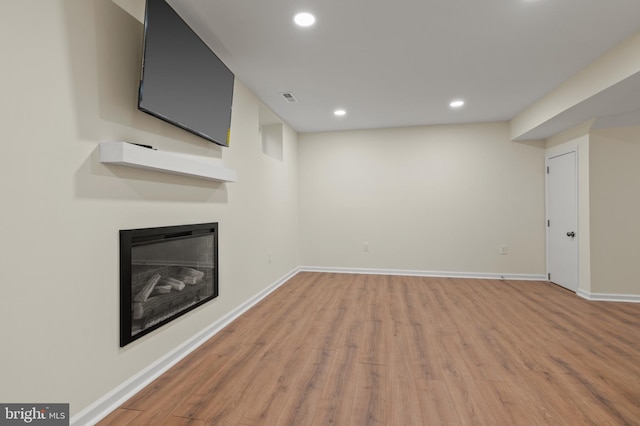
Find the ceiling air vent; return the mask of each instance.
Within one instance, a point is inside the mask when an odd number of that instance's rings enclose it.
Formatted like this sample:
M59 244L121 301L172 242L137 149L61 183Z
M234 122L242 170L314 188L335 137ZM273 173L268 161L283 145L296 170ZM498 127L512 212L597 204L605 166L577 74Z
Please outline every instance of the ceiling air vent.
M288 92L282 92L281 95L288 103L294 103L298 102L298 101L292 93Z

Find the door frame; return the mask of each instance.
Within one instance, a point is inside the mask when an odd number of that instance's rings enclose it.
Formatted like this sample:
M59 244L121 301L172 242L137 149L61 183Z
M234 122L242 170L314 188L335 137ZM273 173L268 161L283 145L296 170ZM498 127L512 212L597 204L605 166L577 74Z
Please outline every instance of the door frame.
M580 265L580 239L581 235L580 228L580 197L579 192L580 186L579 175L579 146L574 146L556 150L551 149L545 153L545 167L544 171L545 179L545 224L546 246L546 264L547 278L551 283L550 276L550 230L548 225L549 217L549 175L546 168L549 167L549 161L554 158L571 153L575 153L575 182L576 222L577 226L576 245L577 250L576 257L576 271L577 287L575 290L576 294L579 294L581 286Z

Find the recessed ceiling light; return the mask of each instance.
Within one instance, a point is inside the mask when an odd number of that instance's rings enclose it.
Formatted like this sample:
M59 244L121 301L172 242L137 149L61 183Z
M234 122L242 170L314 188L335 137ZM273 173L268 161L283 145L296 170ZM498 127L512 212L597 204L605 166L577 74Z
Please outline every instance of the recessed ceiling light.
M462 100L452 100L454 101L450 102L450 107L453 108L459 108L463 106L464 106L465 102Z
M306 12L301 12L303 13L299 13L294 16L294 22L299 26L304 27L308 27L314 24L316 19L314 15L311 14Z
M334 115L337 116L344 116L346 115L346 111L343 109L337 109L334 111Z

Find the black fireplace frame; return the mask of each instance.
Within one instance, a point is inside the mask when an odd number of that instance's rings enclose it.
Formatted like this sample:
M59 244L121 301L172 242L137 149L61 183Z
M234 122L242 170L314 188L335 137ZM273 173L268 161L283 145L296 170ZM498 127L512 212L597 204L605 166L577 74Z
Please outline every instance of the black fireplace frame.
M120 230L120 348L144 336L200 306L212 300L218 296L218 222L136 229ZM201 236L213 235L213 268L211 272L213 283L213 293L197 301L166 318L148 327L133 333L132 328L134 320L132 310L133 305L132 266L132 248L136 246Z

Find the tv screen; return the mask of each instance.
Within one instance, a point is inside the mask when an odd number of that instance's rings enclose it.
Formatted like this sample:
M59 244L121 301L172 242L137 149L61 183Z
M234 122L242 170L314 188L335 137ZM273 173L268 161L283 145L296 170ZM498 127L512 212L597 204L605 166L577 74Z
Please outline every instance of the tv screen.
M234 75L200 38L164 0L147 0L144 30L144 46L141 79L139 89L138 108L143 111L222 146L227 146L230 126L233 94Z

